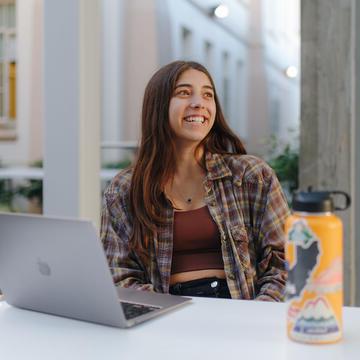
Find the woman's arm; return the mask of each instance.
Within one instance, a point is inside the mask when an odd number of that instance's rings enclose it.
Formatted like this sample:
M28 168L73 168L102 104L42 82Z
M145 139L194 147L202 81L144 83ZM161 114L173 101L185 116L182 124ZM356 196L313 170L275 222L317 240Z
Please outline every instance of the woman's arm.
M136 288L140 290L147 290L154 291L154 287L147 279L145 270L135 253L130 248L130 240L132 228L129 215L127 211L118 196L114 196L109 192L104 194L104 201L101 218L101 239L111 272L116 286Z
M258 236L258 263L257 265L258 279L256 286L257 292L256 300L271 301L283 301L285 297L285 290L287 277L287 273L285 265L285 244L284 223L289 213L288 205L278 180L273 171L269 169L270 171L270 177L264 192L264 205L259 223Z

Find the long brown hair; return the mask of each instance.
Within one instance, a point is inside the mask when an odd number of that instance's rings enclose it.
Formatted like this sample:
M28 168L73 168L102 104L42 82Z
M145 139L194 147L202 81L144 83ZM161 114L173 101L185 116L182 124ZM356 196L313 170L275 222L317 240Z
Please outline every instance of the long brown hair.
M201 142L197 148L203 147L206 152L225 154L246 154L245 148L238 137L232 131L226 123L215 89L214 82L205 67L198 63L190 61L175 61L159 69L152 77L146 87L143 100L142 115L142 136L137 159L133 171L130 192L130 209L133 219L133 232L131 244L141 257L145 256L151 240L159 227L166 221L163 215L166 199L163 192L166 184L173 176L175 171L175 150L173 138L169 122L169 105L177 82L182 73L189 69L194 69L202 72L207 75L214 89L214 98L216 106L216 113L214 125L207 136Z

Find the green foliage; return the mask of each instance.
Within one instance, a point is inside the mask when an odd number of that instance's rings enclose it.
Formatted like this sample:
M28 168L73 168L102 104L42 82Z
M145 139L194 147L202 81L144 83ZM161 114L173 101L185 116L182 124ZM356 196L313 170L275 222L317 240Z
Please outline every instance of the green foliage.
M111 162L104 164L104 168L109 169L122 169L126 168L131 165L131 161L128 159L123 160L118 162Z
M287 129L287 135L286 142L280 140L277 136L273 135L267 140L268 152L266 159L268 163L274 170L281 184L289 204L290 206L291 204L292 193L299 187L299 159L298 132L293 129Z
M298 188L299 184L299 154L295 149L291 149L290 145L286 145L283 151L268 161L269 165L273 168L280 182L288 184L289 189L288 189L291 193Z
M18 186L16 189L16 193L27 198L29 200L37 198L38 199L40 204L42 204L43 196L43 184L42 180L29 180L27 185ZM29 165L32 167L42 168L43 166L43 162L42 160L38 160Z
M29 180L29 185L23 186L19 186L17 189L17 193L25 197L30 200L31 199L38 198L41 205L43 198L43 185L42 180Z
M14 195L14 191L6 185L6 180L0 180L0 204L5 206L6 207L11 208L12 198L13 200Z
M31 167L42 168L43 166L43 162L42 160L39 160L35 161L30 165Z

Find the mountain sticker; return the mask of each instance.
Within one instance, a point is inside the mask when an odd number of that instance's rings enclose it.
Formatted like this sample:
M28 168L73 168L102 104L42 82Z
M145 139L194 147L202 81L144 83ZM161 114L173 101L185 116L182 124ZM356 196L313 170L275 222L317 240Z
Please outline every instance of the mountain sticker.
M331 307L324 297L320 296L313 300L310 300L305 303L303 310L299 315L292 330L292 334L298 338L300 334L304 340L311 340L312 336L320 339L322 335L326 340L329 340L329 336L338 337L340 333L340 327Z

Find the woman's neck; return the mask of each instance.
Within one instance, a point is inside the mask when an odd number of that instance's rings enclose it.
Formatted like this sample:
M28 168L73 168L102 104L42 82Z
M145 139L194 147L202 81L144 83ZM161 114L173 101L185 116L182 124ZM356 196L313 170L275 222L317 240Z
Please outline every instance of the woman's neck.
M203 183L205 175L205 172L201 164L204 152L203 150L195 152L196 147L189 149L180 151L181 147L176 147L176 166L173 178L167 183L165 190L166 195L176 210L190 210L199 208L204 206L204 190Z
M201 159L203 158L204 150L202 149L196 152L195 151L196 148L188 148L180 150L176 152L176 164L175 177L182 178L187 178L197 176L200 174L203 174L204 171L201 165Z

